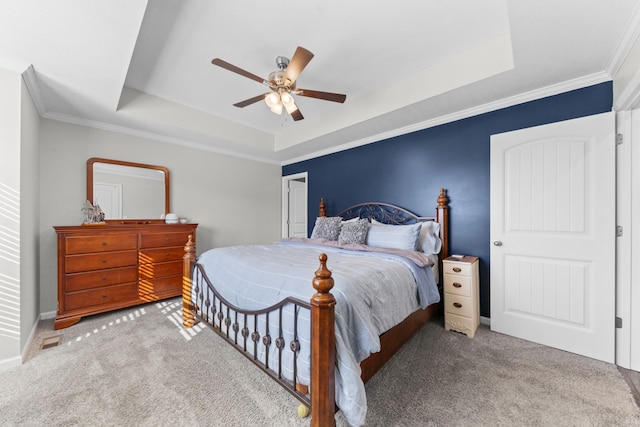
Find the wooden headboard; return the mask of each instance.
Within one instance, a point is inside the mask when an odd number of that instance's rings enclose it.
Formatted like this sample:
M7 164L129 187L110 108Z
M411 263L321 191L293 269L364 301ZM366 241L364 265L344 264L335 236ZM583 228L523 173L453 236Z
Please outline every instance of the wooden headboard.
M439 257L441 261L449 256L449 245L448 204L449 200L444 188L441 188L437 200L436 215L432 217L425 217L419 216L405 209L398 206L386 203L374 202L370 202L354 205L345 209L335 216L341 217L346 220L354 218L366 218L370 220L374 219L385 224L402 225L413 224L417 222L432 221L437 221L440 225L440 237L442 241L442 247ZM319 216L327 216L326 206L324 198L321 198L319 208Z

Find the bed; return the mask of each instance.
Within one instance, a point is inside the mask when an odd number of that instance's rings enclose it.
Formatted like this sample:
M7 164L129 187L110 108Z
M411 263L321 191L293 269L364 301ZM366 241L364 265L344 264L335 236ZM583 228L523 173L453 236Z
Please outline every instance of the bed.
M204 252L197 259L191 237L185 247L183 287L183 324L188 328L201 321L263 370L301 402L300 414L310 407L312 426L335 425L335 412L340 408L351 425L363 425L366 414L366 399L364 385L422 325L439 310L441 260L448 256L448 199L445 190L441 188L434 217L421 217L397 206L383 203L363 203L348 208L334 216L328 216L322 199L311 239L285 239L272 245L254 245L212 249Z

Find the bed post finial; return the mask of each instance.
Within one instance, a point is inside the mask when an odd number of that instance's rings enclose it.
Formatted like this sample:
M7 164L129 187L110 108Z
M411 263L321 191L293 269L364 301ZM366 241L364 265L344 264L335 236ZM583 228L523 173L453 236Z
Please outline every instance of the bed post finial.
M441 188L437 201L438 204L436 210L436 220L440 225L440 236L442 243L441 251L439 256L440 262L439 260L440 283L443 283L443 275L442 260L447 258L449 255L449 242L448 238L449 234L448 226L449 222L449 199L444 188Z
M322 217L326 217L326 206L325 202L324 197L321 197L319 208L319 214L318 216Z
M316 337L312 340L311 355L311 426L323 427L328 426L335 426L335 306L336 302L334 297L330 292L334 285L334 281L326 265L327 255L323 253L319 256L320 266L316 272L312 283L317 292L311 297L311 315L312 337Z
M444 188L441 188L440 191L438 198L437 197L438 208L447 208L449 200Z
M194 326L194 317L191 310L192 309L191 296L192 273L196 258L195 254L196 252L195 244L193 242L193 236L189 234L188 240L184 248L185 254L183 257L183 273L182 296L183 303L182 312L182 317L183 325L187 328Z

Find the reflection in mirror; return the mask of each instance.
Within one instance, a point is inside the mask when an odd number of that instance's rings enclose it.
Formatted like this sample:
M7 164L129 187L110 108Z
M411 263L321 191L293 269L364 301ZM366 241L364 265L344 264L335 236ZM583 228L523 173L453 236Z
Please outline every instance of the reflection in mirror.
M105 219L161 219L169 210L169 174L167 169L163 167L104 159L91 158L87 163L87 199L93 203L98 204L105 213Z

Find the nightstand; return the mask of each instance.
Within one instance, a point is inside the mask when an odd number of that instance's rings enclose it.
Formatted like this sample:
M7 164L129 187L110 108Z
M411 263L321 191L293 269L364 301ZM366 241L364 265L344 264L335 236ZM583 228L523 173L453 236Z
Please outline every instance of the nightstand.
M443 260L445 330L454 330L465 334L472 339L479 325L479 262L478 257L470 256L453 256Z

